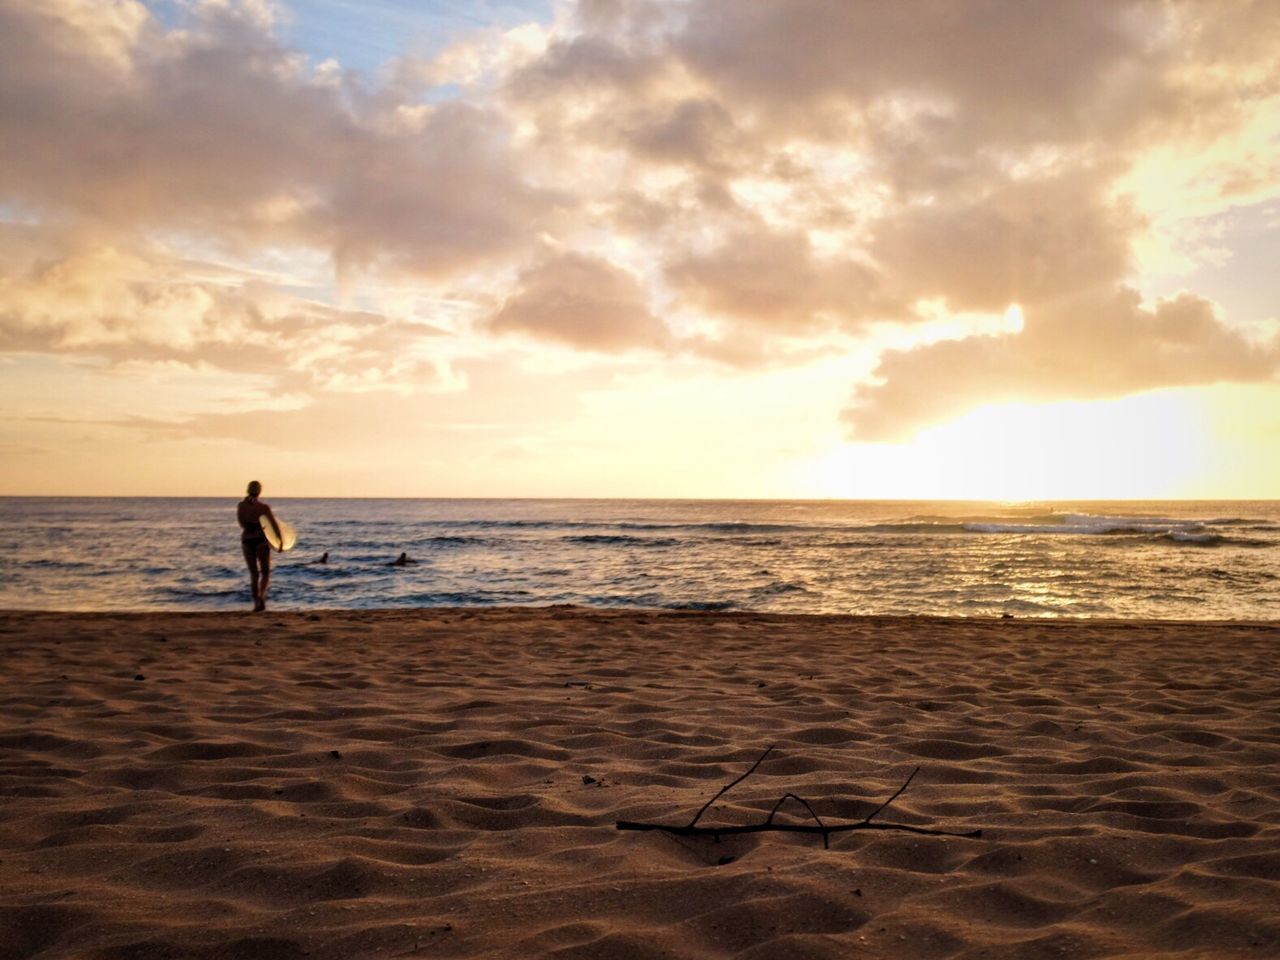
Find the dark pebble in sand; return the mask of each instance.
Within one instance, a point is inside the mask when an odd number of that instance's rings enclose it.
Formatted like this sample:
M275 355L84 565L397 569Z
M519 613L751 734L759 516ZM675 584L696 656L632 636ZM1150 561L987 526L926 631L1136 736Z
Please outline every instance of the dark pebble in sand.
M340 751L336 750L331 750L329 754L332 758L336 759L340 759L341 755Z
M145 680L145 676L142 674L137 674L133 677L135 681L141 681Z
M595 778L589 775L582 775L582 783L585 785L589 785L597 782Z

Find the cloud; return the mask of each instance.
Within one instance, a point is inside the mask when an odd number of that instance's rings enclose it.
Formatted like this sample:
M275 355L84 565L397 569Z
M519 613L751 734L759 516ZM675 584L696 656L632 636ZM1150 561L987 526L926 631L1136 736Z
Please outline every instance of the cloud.
M192 20L180 30L163 31L141 4L127 0L54 0L39 4L0 0L0 129L9 148L0 155L0 184L4 197L46 217L130 231L189 231L250 251L263 244L289 244L327 250L341 269L380 267L436 277L522 248L561 199L525 181L511 152L509 124L484 105L459 102L423 103L402 89L369 90L355 74L334 79L279 43L257 4L204 4L193 7Z
M692 304L713 315L732 318L756 326L793 334L833 325L841 320L858 320L876 312L887 316L896 308L877 298L877 275L869 267L855 261L819 257L804 232L774 232L759 223L732 236L710 252L690 255L669 262L665 268L667 278Z
M68 248L33 229L3 231L43 248L22 267L16 265L12 249L20 245L11 235L0 250L0 351L92 355L115 363L172 361L265 377L278 392L347 391L436 384L441 374L428 346L442 331L429 326L359 310L345 310L299 298L275 286L222 269L223 279L198 281L187 276L194 266L148 249L129 248L90 238Z
M520 273L516 289L489 321L489 328L499 333L517 332L590 350L612 352L635 348L661 349L672 340L664 324L648 310L644 288L638 279L627 271L603 259L569 251L553 253Z
M1186 292L1145 306L1136 290L1124 287L1116 291L1080 295L1045 304L1028 312L1022 332L945 341L916 349L886 352L874 374L881 382L858 387L854 405L843 415L858 441L897 441L926 424L954 417L989 402L1108 398L1160 387L1203 385L1221 382L1265 382L1280 372L1280 335L1257 344L1224 324L1211 301Z
M861 437L890 437L962 408L1005 398L1112 396L1156 386L1267 378L1274 370L1274 349L1252 341L1195 293L1145 306L1133 250L1152 230L1169 228L1179 201L1125 180L1154 155L1213 157L1213 144L1240 144L1204 166L1193 215L1202 219L1243 197L1262 203L1280 119L1280 16L1267 0L1120 0L1110 3L999 0L844 3L810 0L583 0L549 26L474 34L425 62L406 55L376 78L312 62L282 42L265 2L183 4L178 26L165 26L138 0L0 0L0 206L40 222L52 245L38 263L0 258L0 350L92 351L112 359L161 359L272 372L280 389L347 392L436 379L443 365L436 331L402 319L309 301L277 283L252 278L254 265L298 256L329 259L345 303L377 284L392 281L467 298L479 336L517 334L606 355L641 349L754 366L801 356L888 323L906 327L926 317L925 300L959 313L998 313L1020 303L1024 330L885 353L875 383L857 386L847 419ZM179 254L195 249L246 268L241 276L209 279Z
M776 128L844 139L914 115L935 145L946 151L1052 143L1061 145L1140 140L1156 125L1210 105L1203 84L1192 91L1187 66L1224 57L1227 36L1246 41L1261 61L1254 29L1264 27L1274 36L1274 18L1263 3L1230 3L1227 11L1213 3L1148 1L1062 4L1051 0L834 4L819 0L765 0L745 5L732 0L702 0L689 6L688 22L671 43L685 64L734 102L747 102ZM1240 93L1227 84L1223 104Z
M1143 220L1125 201L1109 199L1110 171L1083 167L1026 179L999 178L971 192L956 190L927 204L905 204L878 223L869 249L904 298L943 298L955 310L1001 312L1014 302L1024 306L1119 282L1131 271L1130 239Z
M1134 250L1153 220L1123 189L1128 171L1154 150L1201 149L1249 127L1280 92L1280 72L1267 44L1280 41L1280 19L1265 3L1134 2L1066 5L1050 2L834 4L816 0L710 0L674 5L612 1L583 5L576 35L551 44L547 57L514 77L518 94L536 88L538 121L571 150L590 145L616 174L613 184L596 182L613 227L657 248L673 306L724 321L720 355L754 338L813 336L887 320L907 324L928 314L915 305L939 301L952 311L999 314L1019 303L1027 320L1022 332L888 353L878 371L883 382L860 387L847 418L861 436L897 435L954 409L1010 397L1112 396L1162 385L1259 379L1274 369L1271 349L1256 347L1201 297L1141 306ZM1222 164L1220 204L1227 204L1241 172ZM628 42L617 36L630 16L646 26ZM949 385L951 399L923 400L933 383ZM1274 123L1257 148L1273 152ZM740 360L779 352L739 351Z
M709 98L691 97L662 107L656 116L642 114L636 117L624 135L632 152L645 159L715 172L725 168L724 153L735 151L738 134L729 111L719 102Z

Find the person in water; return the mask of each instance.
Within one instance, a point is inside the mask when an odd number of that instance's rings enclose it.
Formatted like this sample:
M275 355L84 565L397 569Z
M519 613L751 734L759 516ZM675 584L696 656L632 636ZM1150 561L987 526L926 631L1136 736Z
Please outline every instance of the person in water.
M404 566L417 563L417 561L408 557L407 552L402 552L396 560L392 561L390 565L397 566Z
M266 608L266 599L270 578L271 548L262 525L262 517L267 517L279 538L281 531L269 505L259 500L262 484L255 480L248 484L246 497L237 505L237 518L242 531L241 538L242 548L249 571L254 604L253 612L263 612Z

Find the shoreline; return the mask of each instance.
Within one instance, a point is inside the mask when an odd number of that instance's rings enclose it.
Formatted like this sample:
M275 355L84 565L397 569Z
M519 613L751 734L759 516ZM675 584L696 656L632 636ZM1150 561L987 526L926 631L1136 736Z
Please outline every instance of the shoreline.
M686 611L549 606L214 612L0 612L0 942L16 944L16 958L254 958L469 957L778 958L1266 957L1280 954L1280 624L1273 622L910 617ZM868 830L822 836L770 831L709 838L617 830L617 821L682 824L775 744L760 769L715 801L699 823L738 828L760 823L783 794L802 796L828 825L865 819L916 773L879 821L952 832L983 831L980 839ZM814 822L791 800L776 815L788 825Z
M563 604L424 606L268 608L263 614L253 614L247 601L243 609L227 610L175 609L83 609L71 610L0 607L0 617L71 617L80 619L107 618L195 617L236 618L245 615L265 618L275 616L307 619L316 615L327 617L382 617L470 615L488 614L505 615L557 613L630 617L656 616L790 620L801 621L870 621L891 623L986 624L1067 624L1109 626L1134 625L1280 627L1280 619L1216 619L1100 617L1077 615L960 615L930 614L787 612L658 607L610 606Z

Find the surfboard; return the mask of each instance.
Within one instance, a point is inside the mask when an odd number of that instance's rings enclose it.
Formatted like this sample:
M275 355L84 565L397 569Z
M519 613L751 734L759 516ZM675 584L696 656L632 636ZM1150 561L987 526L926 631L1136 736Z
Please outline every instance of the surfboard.
M276 521L282 536L278 537L270 519L265 514L260 517L260 522L266 537L272 548L280 552L288 551L294 548L297 542L297 535L293 526L277 517Z

